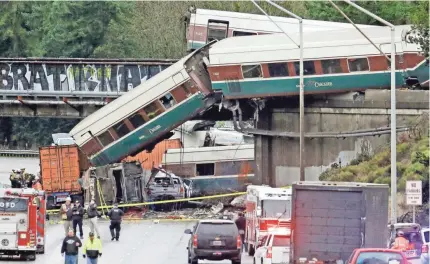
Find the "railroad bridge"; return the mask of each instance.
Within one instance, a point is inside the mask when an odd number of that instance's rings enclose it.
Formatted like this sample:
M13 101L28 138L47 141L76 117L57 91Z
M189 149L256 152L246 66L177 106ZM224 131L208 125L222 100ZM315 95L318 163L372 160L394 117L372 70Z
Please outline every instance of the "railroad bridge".
M172 59L159 60L113 59L88 59L54 58L0 58L0 116L50 117L69 118L82 118L87 116L109 102L144 82L157 74L177 61Z

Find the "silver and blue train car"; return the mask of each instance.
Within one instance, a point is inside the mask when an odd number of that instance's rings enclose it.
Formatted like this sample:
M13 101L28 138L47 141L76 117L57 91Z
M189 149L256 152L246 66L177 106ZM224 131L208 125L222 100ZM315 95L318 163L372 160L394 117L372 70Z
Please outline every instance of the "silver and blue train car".
M119 161L128 156L133 155L144 150L151 150L158 142L171 136L171 131L175 128L196 115L208 109L214 103L210 78L204 61L208 61L203 57L208 57L208 49L213 43L209 44L179 60L179 61L137 87L87 117L75 126L69 133L83 152L87 155L92 165L100 166Z

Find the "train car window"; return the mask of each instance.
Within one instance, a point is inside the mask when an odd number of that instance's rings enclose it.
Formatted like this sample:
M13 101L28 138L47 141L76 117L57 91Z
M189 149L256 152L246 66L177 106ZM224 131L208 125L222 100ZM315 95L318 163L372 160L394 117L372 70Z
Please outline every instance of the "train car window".
M322 70L324 74L328 74L341 73L343 72L341 67L340 60L336 59L333 59L329 60L321 60Z
M162 103L166 110L167 109L168 109L176 104L176 102L174 98L171 93L168 93L159 99L161 103Z
M110 131L105 131L105 132L98 136L98 138L101 143L104 147L108 145L114 141L114 139L110 133L108 132Z
M196 176L213 176L214 174L215 168L215 164L213 163L205 163L201 164L196 164Z
M238 36L244 36L257 35L257 33L251 32L237 31L233 31L233 37Z
M304 75L311 75L315 74L315 70L314 61L304 61L303 64L304 71ZM300 74L300 62L298 61L296 62L294 62L295 71L297 76L301 75Z
M119 138L123 137L124 136L130 132L129 128L128 128L124 122L125 121L121 121L121 122L113 126L113 127L117 134Z
M287 76L289 75L288 70L288 65L285 61L284 63L270 63L268 64L269 72L270 77L280 77Z
M242 65L242 69L243 77L246 78L257 78L262 77L262 73L261 66L260 64L256 65Z
M134 114L128 118L131 123L135 129L141 126L145 123L145 121L141 114L138 112Z
M153 119L154 118L163 112L163 109L155 102L153 102L146 106L145 106L143 110L144 110L147 115L149 119Z
M362 71L369 71L369 66L367 58L349 58L348 61L349 72Z
M228 28L229 22L225 21L210 21L210 19L208 23L207 42L210 42L214 40L221 40L227 37Z

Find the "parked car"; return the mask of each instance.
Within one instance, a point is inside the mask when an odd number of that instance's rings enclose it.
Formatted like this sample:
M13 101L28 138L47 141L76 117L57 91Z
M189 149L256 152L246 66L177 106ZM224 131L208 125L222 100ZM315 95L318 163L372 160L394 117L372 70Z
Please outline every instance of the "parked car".
M267 264L290 263L290 247L291 243L290 230L279 229L281 230L270 231L269 234L265 235L258 246L255 252L254 257L254 263L263 264Z
M346 263L351 264L381 263L392 264L409 264L405 254L403 252L396 250L381 248L360 248L354 250L349 259Z
M192 235L189 241L187 249L188 249L188 264L197 264L199 260L231 260L233 264L241 264L241 239L236 224L230 220L210 220L201 220L194 226L193 230L187 229L184 233Z
M430 245L430 228L424 228L421 230L422 240L423 242L421 256L421 260L422 264L429 264L430 262L430 255L429 251Z

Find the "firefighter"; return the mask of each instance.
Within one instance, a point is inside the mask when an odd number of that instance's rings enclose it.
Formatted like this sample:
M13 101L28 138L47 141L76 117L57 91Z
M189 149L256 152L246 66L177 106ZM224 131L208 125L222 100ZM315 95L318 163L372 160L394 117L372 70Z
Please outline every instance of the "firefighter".
M41 185L39 177L35 177L35 180L34 178L32 188L38 191L41 191L42 189L42 185Z
M14 170L16 169L12 169L12 173L10 175L11 188L18 188L17 186L17 182L18 176L16 171Z
M67 197L64 204L63 203L60 209L61 218L64 222L64 229L67 237L68 230L72 228L72 214L73 204L71 204L71 198L69 197Z
M83 221L84 209L80 204L79 200L76 200L74 207L72 209L72 221L74 233L77 234L76 231L77 226L79 226L80 238L81 239L83 239L83 228L82 230Z
M78 263L78 253L79 249L82 245L82 244L81 240L77 237L73 231L74 230L69 230L67 235L63 241L61 251L62 256L66 255L65 256L65 264L74 264Z
M89 222L91 232L94 233L95 230L97 234L97 236L100 240L100 234L97 221L99 216L99 212L97 210L97 205L96 205L94 200L91 200L90 204L87 211L88 217L90 221L90 224Z
M94 233L90 231L89 235L89 239L84 243L83 252L83 258L89 257L87 259L87 264L97 264L98 258L102 256L102 246L101 241L97 238L94 237Z
M241 238L243 248L244 246L245 248L246 251L245 242L244 244L245 236L246 222L246 218L245 218L243 213L241 212L239 212L238 216L239 216L235 221L235 223L237 227Z
M397 234L399 236L395 239L393 247L391 248L394 249L404 251L408 249L409 247L409 242L404 236L404 232L400 230Z
M108 212L108 215L111 221L111 223L109 227L111 233L112 239L111 237L112 242L115 238L117 242L119 239L121 227L121 220L124 213L121 209L118 208L118 203L114 203L114 207ZM115 235L114 229L116 230L116 234Z

